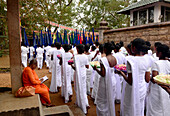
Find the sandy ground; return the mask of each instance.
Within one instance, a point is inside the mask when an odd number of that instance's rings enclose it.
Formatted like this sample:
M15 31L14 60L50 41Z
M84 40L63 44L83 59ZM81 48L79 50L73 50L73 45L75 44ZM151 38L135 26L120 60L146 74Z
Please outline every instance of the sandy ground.
M75 92L73 88L73 93L72 102L70 102L66 104L64 103L64 99L61 96L61 91L57 93L54 94L50 93L50 97L53 104L59 106L57 105L68 105L71 109L73 112L75 116L79 116L79 114L75 112L75 108L73 107L76 99ZM0 73L0 87L11 87L11 82L10 73ZM51 79L51 73L48 72L48 68L47 70L44 66L42 70L37 70L37 69L35 70L37 74L39 77L40 78L46 75L49 79L49 80L44 83L49 87L50 87ZM89 110L87 116L96 116L96 106L95 106L93 101L90 96L88 96L89 104L91 108ZM0 63L1 67L0 68L9 68L9 58L10 57L6 56L2 58L0 58ZM118 104L115 105L116 109L116 116L119 116L120 109L120 105ZM72 87L74 87L74 84L72 84Z

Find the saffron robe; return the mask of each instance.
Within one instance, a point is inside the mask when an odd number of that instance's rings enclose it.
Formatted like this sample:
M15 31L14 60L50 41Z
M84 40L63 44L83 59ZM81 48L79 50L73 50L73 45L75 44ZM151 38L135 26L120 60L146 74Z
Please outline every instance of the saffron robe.
M35 71L30 68L31 67L26 67L23 72L22 77L23 85L26 86L31 86L35 88L35 93L38 93L40 95L40 99L42 103L46 103L51 104L49 93L49 88L44 84L42 83L41 85L41 82L38 77Z

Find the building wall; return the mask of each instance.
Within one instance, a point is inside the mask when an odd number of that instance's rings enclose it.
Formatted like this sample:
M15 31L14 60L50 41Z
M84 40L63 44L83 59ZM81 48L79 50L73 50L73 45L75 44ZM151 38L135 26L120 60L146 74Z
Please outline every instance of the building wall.
M151 42L151 43L153 47L154 43L158 41L167 45L170 47L170 22L166 22L162 23L155 23L144 25L130 27L117 29L109 30L104 32L104 38L103 42L112 41L117 42L121 41L120 40L124 42L125 46L130 43L133 39L137 38L141 38L143 39Z

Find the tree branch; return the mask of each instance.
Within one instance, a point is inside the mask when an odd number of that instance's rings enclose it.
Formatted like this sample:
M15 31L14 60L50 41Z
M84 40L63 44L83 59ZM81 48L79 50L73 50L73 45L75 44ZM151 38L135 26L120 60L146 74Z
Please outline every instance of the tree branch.
M72 0L70 0L70 2L65 6L69 6L72 2Z

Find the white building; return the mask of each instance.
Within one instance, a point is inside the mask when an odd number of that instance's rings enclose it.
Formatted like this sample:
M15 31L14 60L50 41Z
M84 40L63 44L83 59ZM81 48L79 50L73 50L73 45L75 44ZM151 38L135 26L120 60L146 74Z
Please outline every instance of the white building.
M141 1L134 3L123 9L119 11L118 12L118 13L123 14L131 15L130 16L130 26L142 25L145 24L152 23L163 22L170 21L170 0L141 0Z

